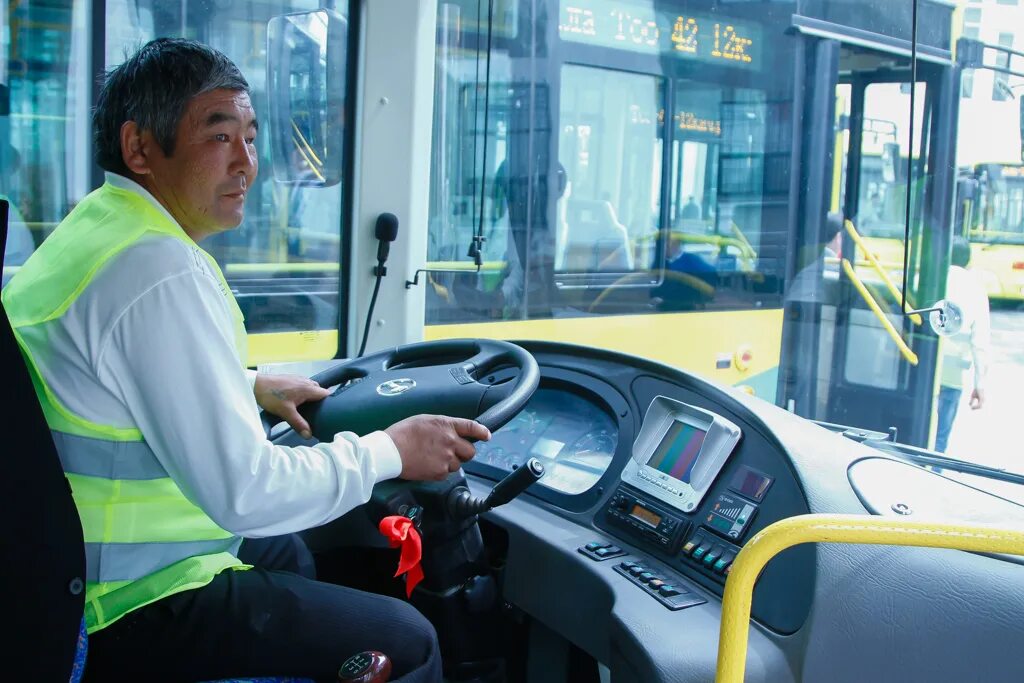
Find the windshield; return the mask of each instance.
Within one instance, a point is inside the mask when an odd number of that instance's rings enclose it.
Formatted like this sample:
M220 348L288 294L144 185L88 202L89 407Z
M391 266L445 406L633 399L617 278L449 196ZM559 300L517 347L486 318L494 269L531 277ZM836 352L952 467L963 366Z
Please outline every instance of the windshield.
M883 1L846 2L762 3L677 2L670 0L498 0L492 12L468 0L439 3L436 52L434 127L426 311L427 337L545 338L607 347L658 360L733 386L811 419L895 433L898 441L978 462L1024 471L1002 448L1024 368L1020 346L1024 321L1013 302L1024 300L1024 253L1000 252L998 268L984 265L1021 234L1024 179L1007 159L997 182L975 182L975 222L961 226L963 170L983 162L974 156L997 148L1003 156L1020 154L1013 75L968 68L958 80L952 66L952 41L960 34L1010 46L1002 32L1024 17L1022 8L987 5L955 14L943 3L921 2L917 47L930 58L913 61L896 44L910 39L910 9ZM947 295L962 305L966 328L944 339L932 332L927 315L905 316L900 309L928 308ZM841 38L819 40L808 27L831 21ZM970 258L966 268L956 238L963 236Z

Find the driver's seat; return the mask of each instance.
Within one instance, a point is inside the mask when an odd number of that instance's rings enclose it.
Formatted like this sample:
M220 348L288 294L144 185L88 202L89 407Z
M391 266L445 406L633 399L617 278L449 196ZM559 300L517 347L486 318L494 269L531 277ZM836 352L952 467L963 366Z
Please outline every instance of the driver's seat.
M79 517L53 441L6 313L0 301L0 366L4 371L8 408L2 412L3 456L7 464L0 478L0 495L5 503L2 563L5 611L9 622L1 668L5 680L60 681L78 682L83 674L88 649L83 619L86 567L84 539ZM7 202L0 199L0 254L6 241ZM288 678L246 679L255 683L305 683L307 679Z

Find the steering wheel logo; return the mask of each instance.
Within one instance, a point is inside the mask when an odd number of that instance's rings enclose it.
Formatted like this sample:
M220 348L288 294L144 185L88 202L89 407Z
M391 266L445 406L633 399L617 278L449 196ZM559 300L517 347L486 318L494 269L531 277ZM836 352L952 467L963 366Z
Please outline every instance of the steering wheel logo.
M376 392L382 396L396 396L404 393L412 389L416 386L416 382L410 378L399 378L401 379L390 380L379 384L376 388Z

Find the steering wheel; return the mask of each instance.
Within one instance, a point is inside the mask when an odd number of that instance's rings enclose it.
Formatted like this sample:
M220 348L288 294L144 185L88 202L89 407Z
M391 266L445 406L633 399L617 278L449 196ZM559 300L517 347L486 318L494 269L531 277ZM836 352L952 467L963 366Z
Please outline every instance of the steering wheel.
M312 377L322 387L335 389L322 401L301 405L300 412L309 422L313 436L320 441L332 441L336 432L347 431L363 434L382 429L413 414L428 413L475 419L493 432L509 421L523 408L538 386L540 370L532 355L517 345L502 341L477 339L457 339L409 344L344 362ZM492 372L504 368L518 369L518 378L496 383ZM265 412L260 414L267 434L282 420Z

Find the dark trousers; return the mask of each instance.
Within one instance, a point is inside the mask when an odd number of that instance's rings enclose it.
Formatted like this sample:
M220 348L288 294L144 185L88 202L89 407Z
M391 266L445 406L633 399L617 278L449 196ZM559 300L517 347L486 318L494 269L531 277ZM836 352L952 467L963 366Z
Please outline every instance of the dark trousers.
M393 660L392 680L414 683L441 681L441 661L434 628L413 606L399 600L313 580L313 559L298 536L245 540L238 557L255 568L244 571L223 571L207 586L173 595L134 611L89 637L85 682L118 681L204 681L227 678L285 676L313 678L318 681L336 681L337 671L346 658L363 650L380 650Z
M935 445L935 450L944 453L947 447L948 441L957 412L962 393L961 389L941 385L937 405L937 425Z

